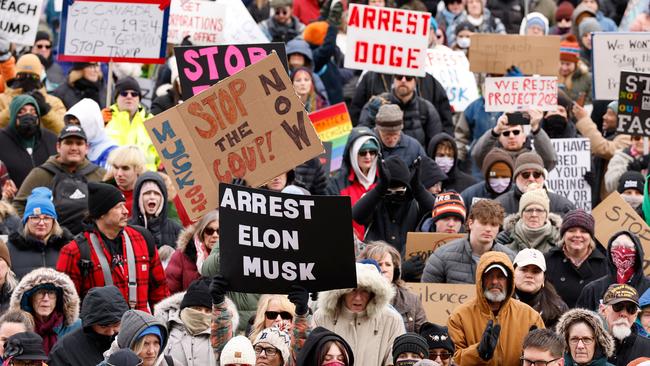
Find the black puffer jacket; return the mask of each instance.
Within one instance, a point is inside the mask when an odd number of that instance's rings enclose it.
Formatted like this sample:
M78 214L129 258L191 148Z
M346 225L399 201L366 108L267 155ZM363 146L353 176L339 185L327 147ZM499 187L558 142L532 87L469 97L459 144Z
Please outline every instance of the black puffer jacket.
M93 100L99 104L100 108L104 108L106 99L106 90L101 81L96 82L92 82L83 78L71 83L68 81L62 84L55 90L51 94L61 99L67 109L69 109L84 98L88 98Z
M524 6L522 0L487 0L486 8L490 10L492 16L500 19L504 25L508 34L519 34L520 26L524 16Z
M295 176L294 174L293 184L297 185L306 189L313 195L326 195L328 173L318 158L313 158L297 166L294 170ZM290 184L289 180L286 184Z
M53 235L48 239L47 244L30 236L25 237L22 232L14 232L9 236L7 245L9 249L12 264L12 268L18 279L20 279L35 268L44 267L55 268L59 257L59 253L62 247L71 241L75 237L66 229L62 227L62 232L58 235Z
M156 115L162 112L175 106L179 103L181 97L177 91L172 87L167 90L168 91L164 94L156 97L153 101L151 107L151 113Z
M6 166L10 176L18 188L20 187L27 176L33 168L42 164L52 155L56 154L56 150L57 136L48 130L40 128L40 137L36 139L36 144L31 155L28 152L20 143L20 139L12 125L0 130L0 146L3 146L0 150L0 159Z
M648 357L650 354L650 339L644 337L639 335L635 327L632 327L632 334L621 341L615 338L615 351L613 356L608 359L610 363L616 366L626 366L632 361L640 357Z
M431 158L435 160L436 147L443 141L448 141L450 142L454 152L454 164L450 171L446 173L447 178L443 183L443 191L453 190L459 193L466 189L468 187L478 182L474 177L460 170L458 163L458 150L454 138L446 133L441 133L434 136L429 142L427 149L427 155Z

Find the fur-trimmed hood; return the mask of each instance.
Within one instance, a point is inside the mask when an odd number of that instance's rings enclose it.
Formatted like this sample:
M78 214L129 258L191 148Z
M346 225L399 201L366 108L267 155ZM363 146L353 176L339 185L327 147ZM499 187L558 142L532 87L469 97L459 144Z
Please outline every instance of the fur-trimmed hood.
M48 268L43 267L34 270L24 276L12 294L10 302L10 309L14 310L24 310L32 314L32 309L29 299L32 295L33 290L37 285L51 284L60 289L62 296L57 297L57 304L56 308L61 310L64 317L63 326L70 326L78 320L79 316L80 300L75 288L74 284L67 274Z
M503 231L513 232L516 222L522 217L518 213L514 213L505 217L503 224ZM553 227L557 228L558 232L561 228L562 222L562 218L560 215L553 213L548 213L548 219Z
M615 343L613 338L606 330L599 315L589 310L579 308L575 308L564 313L560 318L556 326L556 331L565 341L568 350L568 332L570 327L577 322L585 322L594 330L594 334L597 342L597 346L607 358L611 357L615 350ZM595 357L598 352L596 352Z
M187 254L186 251L190 243L193 244L193 237L198 229L198 222L197 222L183 229L179 235L176 243L179 250ZM196 257L196 255L193 256Z
M186 292L179 292L164 299L154 306L154 310L155 318L166 325L170 330L173 322L180 324L182 324L180 317L180 305ZM232 313L232 323L235 328L239 321L239 315L237 307L232 300L227 297L226 296L225 301L226 308Z
M366 309L367 317L372 318L376 315L381 313L382 309L390 303L395 295L395 291L392 285L382 276L374 265L357 263L356 266L357 288L362 288L367 290L374 295L368 303ZM323 311L329 317L336 318L341 310L344 295L352 291L354 289L338 289L336 290L326 291L319 294L318 305L319 310Z

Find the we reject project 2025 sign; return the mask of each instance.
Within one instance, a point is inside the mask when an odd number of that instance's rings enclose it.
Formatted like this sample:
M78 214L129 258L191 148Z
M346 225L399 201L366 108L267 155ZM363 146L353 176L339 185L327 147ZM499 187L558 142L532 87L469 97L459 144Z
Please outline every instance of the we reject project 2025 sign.
M226 184L220 184L220 253L221 273L229 282L231 290L253 293L288 293L293 285L300 285L311 292L335 289L356 287L356 274L350 198L346 197L293 195Z

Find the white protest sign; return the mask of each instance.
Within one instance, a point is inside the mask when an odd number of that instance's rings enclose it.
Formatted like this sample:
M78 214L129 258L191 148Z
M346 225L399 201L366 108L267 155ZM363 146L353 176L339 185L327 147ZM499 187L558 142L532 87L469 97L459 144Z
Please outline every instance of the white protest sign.
M151 109L152 100L156 98L155 91L156 93L155 86L155 80L138 77L139 78L135 78L138 83L140 87L142 96L140 102L144 105L149 109Z
M425 76L424 58L428 44L428 38L430 13L361 5L357 4L350 4L348 14L345 67L352 69L373 71L383 73L418 76Z
M35 40L39 21L42 11L42 0L2 0L0 3L0 33L1 37L13 43L24 45L33 45Z
M506 112L533 109L544 111L555 110L557 103L557 77L498 77L498 78L485 78L485 110L488 112Z
M618 100L620 75L621 71L630 71L650 73L650 32L616 33L609 32L605 33L597 32L592 35L593 63L592 68L594 91L594 100Z
M548 189L568 199L575 204L577 208L581 208L590 211L591 209L591 188L584 178L584 174L591 170L591 162L590 141L586 138L572 138L568 139L551 139L554 149L557 153L558 160L555 168L549 172L545 183Z
M470 65L466 55L461 51L454 51L447 47L443 46L436 46L435 48L426 50L425 62L426 72L430 74L444 87L451 105L456 112L464 111L470 103L477 99L479 96L476 80L473 73L469 69Z

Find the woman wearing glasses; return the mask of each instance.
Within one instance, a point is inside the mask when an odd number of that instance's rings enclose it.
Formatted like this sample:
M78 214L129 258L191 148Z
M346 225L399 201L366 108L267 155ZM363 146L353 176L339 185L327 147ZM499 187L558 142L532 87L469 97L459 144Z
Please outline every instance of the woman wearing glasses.
M52 201L52 193L50 189L45 187L34 188L27 200L23 217L24 230L9 234L8 246L13 270L19 279L36 268L41 267L55 268L61 248L73 239L73 235L69 231L58 224L56 211Z
M609 366L613 365L606 361L614 353L615 345L613 338L605 329L601 320L597 314L588 310L576 308L568 311L561 317L557 325L557 333L565 340L566 348L564 359L564 365L572 365Z

